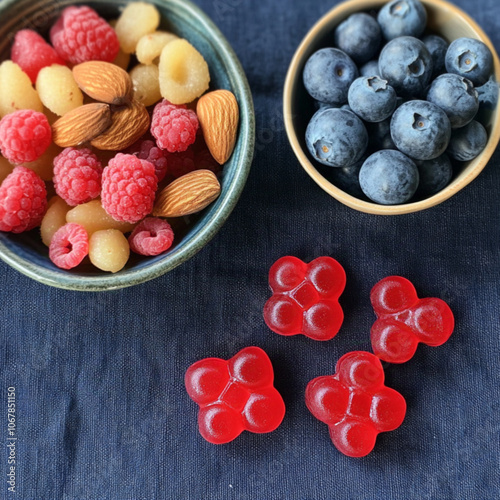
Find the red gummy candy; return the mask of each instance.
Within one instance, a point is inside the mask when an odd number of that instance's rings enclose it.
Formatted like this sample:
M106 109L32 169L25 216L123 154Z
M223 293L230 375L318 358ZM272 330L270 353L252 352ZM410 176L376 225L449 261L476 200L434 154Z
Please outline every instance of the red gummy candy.
M266 303L264 309L264 319L269 328L276 333L287 336L302 334L315 340L330 340L337 334L343 321L344 315L338 300L345 287L346 277L343 267L334 259L330 257L320 257L307 264L295 257L285 256L274 263L269 272L269 282L273 295Z
M412 283L403 277L391 276L380 280L373 288L370 296L372 305L377 318L371 329L371 339L373 351L380 359L393 363L404 363L413 357L419 343L423 343L430 346L440 346L448 340L454 329L454 316L447 303L438 298L429 298L419 299Z
M266 433L275 430L282 422L285 412L284 400L273 385L274 373L270 359L264 351L257 347L247 347L240 351L228 361L217 358L206 358L195 363L188 368L185 377L185 384L188 394L200 407L198 418L199 430L203 438L214 444L223 444L232 441L244 430L256 433Z
M346 354L337 362L335 375L331 376L320 376L309 382L306 389L305 398L307 407L316 418L328 425L332 442L341 453L351 457L362 457L368 455L374 447L377 435L381 432L393 431L402 424L406 413L406 401L400 393L384 385L384 372L380 360L369 352L355 351Z

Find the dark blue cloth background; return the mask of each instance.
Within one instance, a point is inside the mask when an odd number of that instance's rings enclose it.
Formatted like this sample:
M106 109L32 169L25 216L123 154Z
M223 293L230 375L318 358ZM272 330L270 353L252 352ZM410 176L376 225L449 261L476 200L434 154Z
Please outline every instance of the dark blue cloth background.
M6 477L7 448L1 444L1 499L50 500L255 499L259 500L406 499L499 499L500 478L500 261L500 156L497 152L478 179L452 199L426 212L389 218L358 213L334 201L308 178L291 152L282 123L282 91L286 70L296 47L313 23L336 3L328 0L304 1L197 0L199 5L214 19L234 47L246 71L254 95L257 124L257 148L252 171L239 204L217 237L190 261L161 278L133 288L107 293L74 293L39 285L0 262L1 358L0 443L7 438L7 388L15 385L17 397L17 494L8 493ZM369 330L374 319L369 300L370 289L380 278L398 273L412 280L421 296L439 296L448 302L456 315L456 329L448 343L438 348L421 346L411 362L386 368L387 384L401 392L408 402L407 418L397 431L380 435L373 453L363 460L344 457L331 445L326 426L313 418L303 403L306 382L319 375L333 373L337 359L350 350L370 349ZM197 432L197 408L184 391L183 376L188 365L208 355L228 358L247 345L264 347L274 364L277 386L288 408L283 424L269 436L245 433L231 444L216 447L204 441ZM302 337L284 338L269 331L262 320L262 307L269 295L266 272L276 259L289 253L307 261L324 254L337 258L347 270L347 286L341 302L347 316L339 335L331 342L319 343ZM500 50L500 5L497 0L455 0L457 4L475 18Z

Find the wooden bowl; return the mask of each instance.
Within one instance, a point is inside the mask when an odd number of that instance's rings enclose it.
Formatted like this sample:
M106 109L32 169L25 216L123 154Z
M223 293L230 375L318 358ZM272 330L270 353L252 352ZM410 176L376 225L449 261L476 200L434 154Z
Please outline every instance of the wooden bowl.
M500 114L498 104L485 123L488 134L488 142L483 152L472 161L463 163L461 170L455 173L449 185L436 194L423 200L397 205L381 205L353 197L331 183L321 174L308 152L305 142L305 133L308 122L314 112L312 100L307 93L302 80L302 73L307 60L314 52L323 47L332 46L333 32L336 26L353 13L380 9L388 0L350 0L336 6L317 22L301 42L290 64L285 82L283 101L285 126L289 141L296 156L304 169L321 188L343 204L359 211L375 214L390 215L412 213L432 207L446 200L462 189L476 178L486 165L494 152L500 139ZM479 39L487 45L493 55L495 79L500 82L500 60L490 40L480 27L467 14L452 4L442 0L422 0L428 15L428 29L450 41L460 37L467 37Z
M191 223L177 232L173 247L163 254L153 257L132 256L124 269L114 274L102 272L88 263L69 271L57 268L48 258L48 249L42 243L38 229L20 234L0 233L0 258L15 269L42 283L65 289L89 291L99 291L123 288L144 282L164 274L189 259L212 239L227 219L235 206L244 187L251 165L254 151L255 123L252 97L246 77L237 57L224 36L208 17L196 6L187 0L147 0L157 7L162 17L160 29L167 29L189 40L203 55L209 66L211 77L211 89L223 88L231 90L235 94L240 110L240 122L237 140L233 154L224 167L221 179L221 193L218 199L197 216L191 218ZM116 19L126 2L121 0L108 0L81 2L69 0L6 0L0 3L0 15L3 21L0 27L0 61L9 58L11 42L16 32L24 28L31 28L45 35L66 6L80 3L88 5L96 10L106 19Z

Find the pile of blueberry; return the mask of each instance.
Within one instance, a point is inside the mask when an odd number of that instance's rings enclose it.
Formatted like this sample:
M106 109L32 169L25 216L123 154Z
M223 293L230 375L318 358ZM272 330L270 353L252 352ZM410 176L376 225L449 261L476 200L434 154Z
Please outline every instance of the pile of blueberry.
M330 177L336 185L351 195L385 205L399 204L431 196L443 189L451 181L454 166L473 159L481 153L489 139L481 118L496 106L499 86L493 79L493 57L487 46L479 40L461 37L449 43L440 36L426 33L427 13L420 0L392 0L377 13L357 13L350 16L335 29L333 39L335 47L322 48L311 55L304 68L303 79L306 90L313 98L318 109L310 120L306 132L306 144L313 158L322 164L332 168Z

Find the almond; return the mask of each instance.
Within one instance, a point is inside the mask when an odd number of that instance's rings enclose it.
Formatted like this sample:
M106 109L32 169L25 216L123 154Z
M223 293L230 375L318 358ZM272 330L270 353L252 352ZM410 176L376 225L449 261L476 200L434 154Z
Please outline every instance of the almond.
M130 102L133 89L132 82L127 72L118 66L114 64L102 61L89 61L76 65L73 69L73 75L78 85L82 91L95 100L119 106Z
M219 196L221 189L219 182L214 173L208 170L196 170L185 175L173 181L158 194L153 211L153 216L166 217L179 217L196 213L205 208Z
M63 148L77 146L88 141L101 134L111 125L111 112L109 104L99 103L91 103L76 108L54 122L52 126L53 140L57 145Z
M111 126L102 134L94 138L91 143L96 149L117 151L125 149L134 143L149 130L150 124L150 117L148 112L144 105L138 101L132 100L129 106L118 109L113 113Z
M196 110L203 133L205 141L212 155L217 162L222 165L228 160L233 151L236 140L239 118L239 108L235 97L230 91L224 90L217 90L203 95L198 101Z

